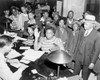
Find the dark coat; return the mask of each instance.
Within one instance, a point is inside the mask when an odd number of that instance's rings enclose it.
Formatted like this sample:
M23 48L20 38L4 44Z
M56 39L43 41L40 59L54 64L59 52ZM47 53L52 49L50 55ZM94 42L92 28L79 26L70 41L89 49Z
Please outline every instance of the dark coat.
M78 30L75 34L75 36L73 35L70 41L68 50L73 56L75 48L77 44L77 41L80 41L78 40L79 32Z
M71 45L72 47L74 47L73 51L72 52L73 52L73 60L76 60L77 59L77 55L78 55L79 49L80 47L82 42L83 36L84 35L84 30L83 27L81 27L78 33L76 38L76 41L75 41L74 46ZM70 41L72 41L70 40ZM71 42L70 43L71 43Z
M29 36L28 35L28 25L29 27L28 21L25 21L24 24L24 28L23 35Z
M83 65L89 66L91 64L89 63L94 63L95 64L98 58L100 51L100 33L97 31L93 29L91 33L87 36L86 37L82 37L81 43L79 49L79 51L76 56L76 59L80 59L81 60Z
M68 34L68 38L66 48L67 49L69 50L71 41L73 37L72 30L69 28L68 28L67 24L65 28Z

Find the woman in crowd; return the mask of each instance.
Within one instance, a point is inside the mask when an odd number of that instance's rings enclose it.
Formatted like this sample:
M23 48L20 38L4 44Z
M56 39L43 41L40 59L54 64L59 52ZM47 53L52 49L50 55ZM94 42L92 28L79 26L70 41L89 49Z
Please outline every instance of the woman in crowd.
M22 32L24 29L24 22L28 20L28 16L27 11L28 11L26 6L24 5L22 5L21 8L22 13L19 15L18 24L19 27Z
M37 8L35 9L35 13L36 17L35 17L37 25L38 25L41 31L42 28L42 22L40 21L42 12L41 7L41 5L39 4L37 4Z
M33 46L33 42L35 38L34 35L34 28L33 27L29 27L27 28L27 32L28 36L27 34L27 40L22 43L29 46Z
M20 79L22 76L23 69L24 70L28 67L24 65L23 65L20 67L19 68L16 72L13 73L8 66L6 62L5 54L10 52L11 48L13 47L12 38L8 36L2 35L4 36L0 36L0 80L20 80Z
M62 17L59 21L59 26L57 28L56 33L56 37L60 38L61 39L66 50L67 50L68 38L68 34L65 28L66 26L65 25L65 21Z
M36 21L34 17L35 15L33 11L32 11L28 13L28 16L29 20L24 22L24 28L23 35L28 36L28 32L27 31L28 27L33 27L33 29L36 24Z
M11 19L9 18L10 16L10 10L8 9L4 11L4 15L0 18L0 23L4 29L8 31L9 26L10 28Z
M60 18L59 14L56 12L55 12L52 14L53 18L53 23L57 26L60 24L58 23Z
M6 10L5 9L4 14L0 19L0 33L3 34L6 29L7 31L7 29L10 25L10 21L12 20L9 19L9 15L10 11L8 10Z
M35 15L42 17L41 16L42 10L41 9L41 5L39 4L37 4L37 8L35 10Z
M29 18L28 23L29 27L31 25L35 26L33 25L36 24L36 21L34 17L35 17L35 15L33 11L32 11L28 13L28 18Z
M37 20L39 18L40 20L42 11L41 9L41 5L39 4L37 4L37 8L35 9L35 13Z
M17 11L17 9L14 5L12 8L11 6L11 11L12 15L11 13L10 18L12 21L12 23L10 25L12 30L20 30L18 24L18 19L19 15Z
M48 10L46 11L50 12L50 5L49 7L48 2L44 3L46 4L40 9L44 10Z
M74 52L76 45L79 33L80 26L78 22L75 22L73 25L73 29L72 34L73 34L70 42L69 51L73 56Z
M71 9L68 13L67 18L67 24L66 22L67 27L71 29L72 31L73 27L72 29L72 25L76 20L74 18L74 13Z
M49 18L49 14L48 11L43 11L43 15L40 20L41 21L43 25L45 25L46 19Z
M75 58L74 54L75 56L78 48L78 45L80 41L79 37L80 38L82 36L80 30L81 32L80 28L81 30L81 27L79 23L80 22L74 22L73 26L72 24L73 27L72 36L70 36L70 42L68 48L69 53L70 53L73 58L73 61L71 63L67 64L68 67L72 69L74 69L74 63Z
M45 33L46 34L46 37L41 37L40 40L39 39L40 36L37 28L35 29L34 35L35 35L34 48L35 50L39 50L41 48L43 51L46 51L46 52L51 52L51 51L59 50L60 49L60 50L64 50L63 44L60 38L55 37L55 29L53 27L48 27L48 28L47 27ZM39 42L38 42L39 41Z

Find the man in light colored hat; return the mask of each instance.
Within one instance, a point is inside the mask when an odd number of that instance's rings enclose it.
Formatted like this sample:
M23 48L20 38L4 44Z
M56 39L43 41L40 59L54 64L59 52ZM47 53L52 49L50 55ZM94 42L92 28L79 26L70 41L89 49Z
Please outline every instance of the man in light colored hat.
M95 20L95 16L91 15L86 15L85 17L84 30L85 28L84 34L81 40L79 50L77 54L75 55L76 57L74 70L74 74L77 75L79 74L81 69L82 69L82 76L83 80L88 80L90 74L94 67L99 55L100 51L100 33L94 29Z

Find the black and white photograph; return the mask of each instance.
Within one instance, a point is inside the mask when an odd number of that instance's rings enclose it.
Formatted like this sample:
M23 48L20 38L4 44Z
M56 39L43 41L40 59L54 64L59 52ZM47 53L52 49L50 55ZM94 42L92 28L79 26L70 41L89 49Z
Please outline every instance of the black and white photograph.
M0 80L100 80L100 0L0 0Z

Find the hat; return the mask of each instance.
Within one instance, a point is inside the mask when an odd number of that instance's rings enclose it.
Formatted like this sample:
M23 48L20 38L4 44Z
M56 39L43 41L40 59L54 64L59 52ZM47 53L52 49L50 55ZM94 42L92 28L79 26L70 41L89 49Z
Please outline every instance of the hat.
M86 14L85 19L91 21L95 21L95 16L93 15L87 15Z

